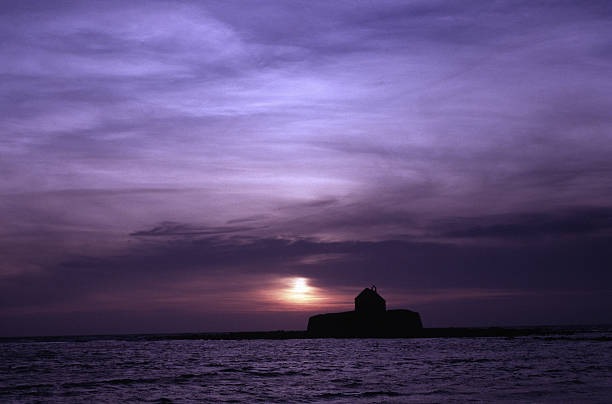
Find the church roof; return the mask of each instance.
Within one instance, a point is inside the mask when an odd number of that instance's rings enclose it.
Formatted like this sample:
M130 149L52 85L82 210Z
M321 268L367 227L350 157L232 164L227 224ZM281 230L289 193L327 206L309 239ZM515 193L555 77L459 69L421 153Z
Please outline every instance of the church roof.
M376 301L376 300L384 302L386 300L377 293L375 285L371 288L366 288L354 299L356 300L360 300L364 299L372 301Z

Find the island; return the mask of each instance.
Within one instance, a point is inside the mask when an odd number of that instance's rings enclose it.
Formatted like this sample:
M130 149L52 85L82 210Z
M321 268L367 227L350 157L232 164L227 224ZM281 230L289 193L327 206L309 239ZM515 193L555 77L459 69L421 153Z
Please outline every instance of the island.
M376 286L366 288L355 297L355 311L321 314L310 317L308 322L307 333L310 337L402 337L416 336L423 328L421 318L418 312L405 309L387 310L385 299L377 293Z

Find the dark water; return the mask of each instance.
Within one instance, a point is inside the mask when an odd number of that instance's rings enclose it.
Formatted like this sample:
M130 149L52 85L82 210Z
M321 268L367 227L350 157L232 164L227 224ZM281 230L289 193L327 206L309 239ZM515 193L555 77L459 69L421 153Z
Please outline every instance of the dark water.
M0 343L0 403L43 402L158 402L451 402L612 402L612 334L608 329L565 336L502 338L360 339L312 339L228 341L188 340L149 341L104 339L87 341L39 342L28 341Z

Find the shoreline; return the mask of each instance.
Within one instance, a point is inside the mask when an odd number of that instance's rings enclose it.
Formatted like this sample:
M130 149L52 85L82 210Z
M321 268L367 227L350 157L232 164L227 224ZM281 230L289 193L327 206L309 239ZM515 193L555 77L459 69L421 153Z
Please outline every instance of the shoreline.
M515 337L538 336L548 337L553 336L568 336L579 333L588 332L593 332L593 327L606 327L605 325L595 326L548 326L526 327L459 327L425 328L403 335L314 335L304 330L295 330L224 332L168 333L142 334L111 334L89 335L58 336L0 337L0 343L21 342L83 342L109 340L134 341L194 340L278 340L301 339L342 338L354 339L375 338L419 339L424 338L479 338L502 337L511 338Z

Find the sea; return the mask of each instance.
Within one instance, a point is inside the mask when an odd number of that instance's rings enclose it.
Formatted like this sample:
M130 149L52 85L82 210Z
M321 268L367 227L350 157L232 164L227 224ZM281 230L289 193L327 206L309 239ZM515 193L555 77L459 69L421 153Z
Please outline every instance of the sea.
M450 403L455 402L612 403L612 327L592 327L578 332L514 337L376 339L256 339L226 340L131 337L114 336L43 339L5 339L0 341L0 403L214 403Z

